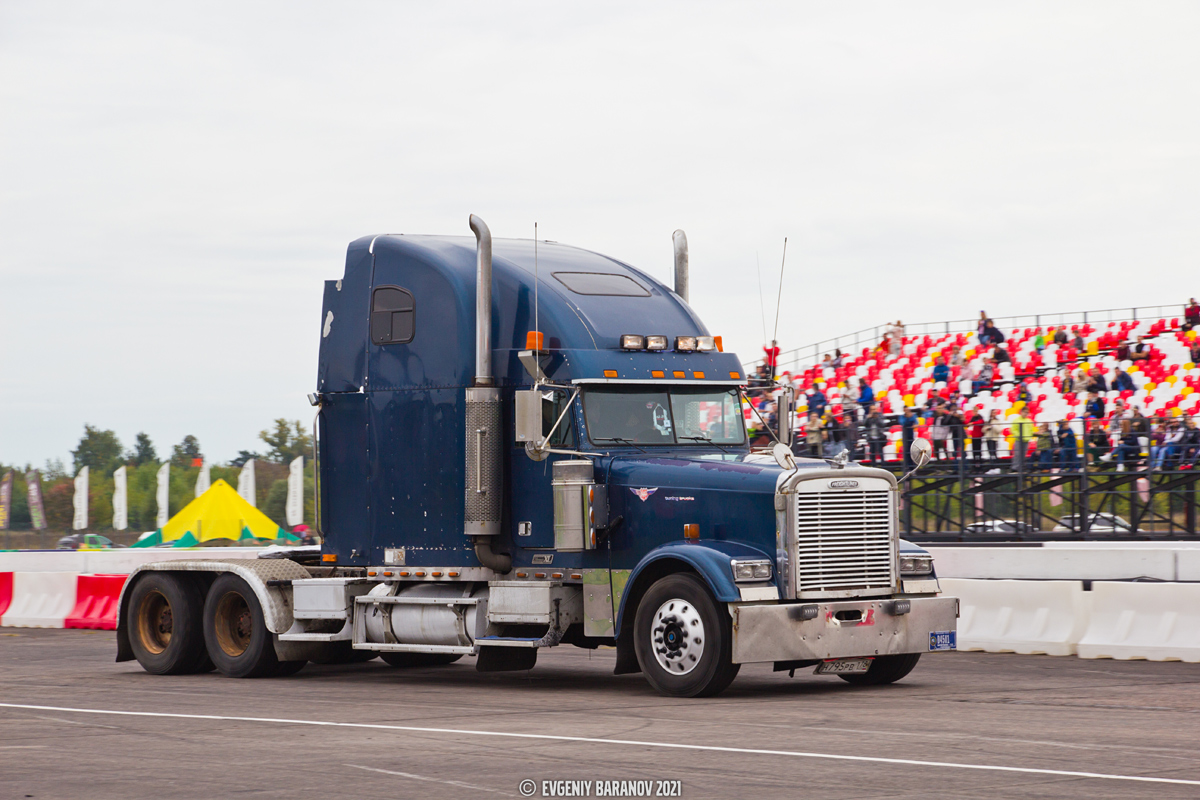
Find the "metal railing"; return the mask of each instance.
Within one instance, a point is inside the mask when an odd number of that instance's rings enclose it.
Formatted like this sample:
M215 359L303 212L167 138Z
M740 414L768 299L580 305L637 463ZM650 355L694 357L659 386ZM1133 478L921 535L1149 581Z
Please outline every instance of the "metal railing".
M1184 303L1148 306L997 317L991 317L996 327L1007 336L1012 329L1032 327L1090 324L1097 327L1113 322L1183 318ZM879 345L894 323L889 322L781 352L779 357L778 370L796 371L817 362L823 354L842 349L856 356L864 346L873 348ZM939 336L976 331L979 318L904 324L904 338L918 336ZM743 365L749 369L762 361L761 357L747 362Z

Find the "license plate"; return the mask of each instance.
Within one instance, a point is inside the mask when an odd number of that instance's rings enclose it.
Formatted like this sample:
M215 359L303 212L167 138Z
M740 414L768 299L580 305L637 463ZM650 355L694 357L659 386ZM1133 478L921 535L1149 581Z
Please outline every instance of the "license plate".
M850 659L837 659L825 661L817 667L816 674L858 674L867 672L873 659L869 658L852 658Z
M941 632L931 632L929 642L929 651L944 651L956 649L956 631L945 631Z

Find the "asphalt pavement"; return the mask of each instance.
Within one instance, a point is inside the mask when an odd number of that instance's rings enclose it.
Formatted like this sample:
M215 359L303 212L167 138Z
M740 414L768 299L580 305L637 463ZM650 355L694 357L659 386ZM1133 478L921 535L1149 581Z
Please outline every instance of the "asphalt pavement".
M731 688L715 699L688 700L659 697L638 675L612 676L614 653L562 647L543 653L535 670L519 673L477 674L472 658L441 668L400 670L376 661L350 666L309 666L293 677L237 681L215 674L169 677L147 675L135 662L116 664L112 632L0 629L0 798L402 798L519 797L572 790L593 797L610 788L629 796L704 798L1054 798L1200 798L1200 665L967 653L928 655L902 683L864 689L806 670L791 678L764 665L745 666Z

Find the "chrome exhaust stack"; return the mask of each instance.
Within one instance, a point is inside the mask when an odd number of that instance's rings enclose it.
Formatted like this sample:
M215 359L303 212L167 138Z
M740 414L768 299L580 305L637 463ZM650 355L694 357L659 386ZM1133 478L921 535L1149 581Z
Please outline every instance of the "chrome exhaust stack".
M673 232L674 256L674 292L686 302L689 302L689 262L687 238L685 233L681 228Z
M477 239L476 344L475 375L472 388L466 389L464 532L472 538L477 558L483 566L502 574L511 570L511 556L492 552L491 539L501 533L502 487L501 399L499 389L495 387L491 369L492 240L489 228L480 217L471 214L469 224Z

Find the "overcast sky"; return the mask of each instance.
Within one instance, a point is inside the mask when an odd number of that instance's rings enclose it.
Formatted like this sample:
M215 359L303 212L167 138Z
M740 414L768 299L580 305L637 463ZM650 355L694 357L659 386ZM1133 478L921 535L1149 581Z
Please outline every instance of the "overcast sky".
M760 259L770 329L783 237L790 237L778 336L784 349L900 317L912 321L1028 313L1176 302L1199 293L1200 9L1193 3L477 3L64 3L4 1L0 19L0 463L66 459L87 423L115 430L127 446L144 429L163 454L190 432L214 462L260 446L255 435L275 417L312 419L304 395L314 389L323 279L341 277L346 243L362 235L386 232L468 234L467 216L477 212L499 237L529 237L536 219L544 237L611 254L670 281L672 230L685 228L691 245L692 303L713 331L748 361L764 339L756 261Z

